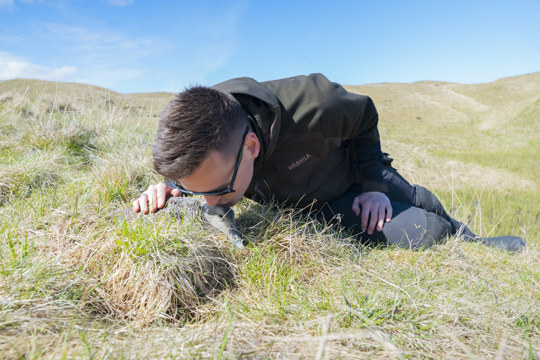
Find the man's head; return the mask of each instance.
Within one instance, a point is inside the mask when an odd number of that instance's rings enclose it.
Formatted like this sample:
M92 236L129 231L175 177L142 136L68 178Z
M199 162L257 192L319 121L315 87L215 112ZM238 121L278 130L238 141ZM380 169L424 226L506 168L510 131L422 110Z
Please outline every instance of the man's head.
M246 114L239 103L232 95L212 88L198 86L190 88L179 94L167 105L160 118L156 140L153 151L155 168L157 172L168 178L176 180L181 187L194 192L211 193L205 197L209 205L220 204L233 205L240 200L250 183L253 171L253 163L258 154L260 145L256 136L252 131L245 132L250 125ZM233 192L221 195L212 195L229 186L237 164L238 166Z

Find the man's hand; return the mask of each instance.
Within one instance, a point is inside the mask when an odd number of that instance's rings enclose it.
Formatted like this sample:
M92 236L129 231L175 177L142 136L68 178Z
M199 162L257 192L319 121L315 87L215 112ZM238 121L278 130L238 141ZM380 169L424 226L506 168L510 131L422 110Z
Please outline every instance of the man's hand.
M392 217L392 207L388 198L384 193L378 192L365 192L358 196L353 200L352 209L357 216L361 215L361 225L362 231L367 231L370 236L376 227L378 231L382 231L384 222L389 222Z
M170 187L163 182L158 184L149 186L149 188L144 192L141 195L137 200L133 201L133 212L142 212L143 214L147 214L150 212L155 212L159 209L163 208L167 199L172 196L176 197L181 195L181 193L178 189L174 189Z

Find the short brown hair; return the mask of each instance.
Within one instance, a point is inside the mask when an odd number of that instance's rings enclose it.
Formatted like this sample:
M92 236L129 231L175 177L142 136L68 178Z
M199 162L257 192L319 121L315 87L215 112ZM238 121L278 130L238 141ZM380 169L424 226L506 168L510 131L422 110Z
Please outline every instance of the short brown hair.
M154 168L160 174L171 179L176 179L188 176L196 170L212 150L219 151L226 155L232 155L238 148L241 134L248 122L247 116L240 104L231 94L205 86L193 86L178 94L165 108L160 117L155 144L153 148Z

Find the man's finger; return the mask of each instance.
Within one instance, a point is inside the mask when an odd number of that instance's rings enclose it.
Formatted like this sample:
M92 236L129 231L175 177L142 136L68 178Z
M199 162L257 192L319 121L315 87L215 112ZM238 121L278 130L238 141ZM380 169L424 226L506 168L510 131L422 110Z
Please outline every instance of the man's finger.
M132 202L132 210L135 212L139 212L140 210L139 201L138 199Z
M385 219L385 208L380 206L378 214L377 229L379 232L383 230L383 227Z
M163 208L164 204L165 206L166 196L166 184L165 183L161 183L156 186L157 197L157 207L159 208ZM156 208L154 211L157 210Z
M386 210L386 222L390 222L392 218L393 214L393 209L391 205L389 204Z
M369 235L373 234L374 230L377 225L378 217L378 211L377 207L373 206L375 207L371 208L370 215L369 227L368 227L367 231Z
M158 207L157 195L155 192L151 198L149 198L149 209L151 209L151 212L155 213L156 212Z
M157 186L153 185L149 186L148 190L143 193L144 196L145 194L147 198L145 199L141 197L143 201L143 204L147 206L148 212L156 212L157 208Z
M148 212L148 195L146 194L142 194L140 198L138 200L140 206L140 210L142 214L147 214Z
M361 225L362 231L366 231L368 227L368 223L370 212L370 210L368 206L362 206L361 217Z
M359 207L360 200L360 196L359 198L358 196L354 198L352 206L352 209L356 216L359 216L360 214L360 205Z

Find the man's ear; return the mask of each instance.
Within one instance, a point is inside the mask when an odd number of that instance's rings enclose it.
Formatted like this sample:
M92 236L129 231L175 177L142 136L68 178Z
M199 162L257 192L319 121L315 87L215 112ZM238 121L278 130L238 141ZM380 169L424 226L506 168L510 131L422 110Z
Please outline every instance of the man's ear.
M246 139L244 144L245 148L245 152L250 158L254 159L258 157L260 150L260 144L259 140L254 132L251 131L247 134Z

